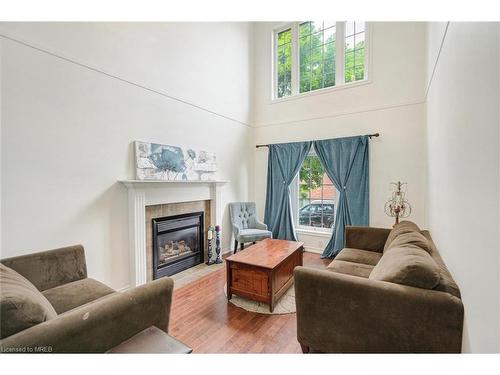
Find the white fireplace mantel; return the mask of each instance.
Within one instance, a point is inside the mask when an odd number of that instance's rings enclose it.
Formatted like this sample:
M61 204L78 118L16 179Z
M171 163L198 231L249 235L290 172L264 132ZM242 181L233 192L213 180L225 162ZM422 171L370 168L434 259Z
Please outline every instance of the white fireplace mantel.
M225 180L168 181L164 180L119 180L128 190L128 203L130 254L131 286L136 286L146 283L147 279L146 244L146 229L145 216L146 206L153 205L185 202L203 200L211 200L211 225L214 226L222 222L223 209L221 201L221 187L229 182Z

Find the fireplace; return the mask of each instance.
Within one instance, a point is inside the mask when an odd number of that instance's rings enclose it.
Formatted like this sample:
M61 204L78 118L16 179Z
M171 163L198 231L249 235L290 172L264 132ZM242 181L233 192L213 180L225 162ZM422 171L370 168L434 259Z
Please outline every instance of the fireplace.
M153 279L172 275L181 271L199 264L204 261L204 212L195 212L191 213L152 219L153 233Z

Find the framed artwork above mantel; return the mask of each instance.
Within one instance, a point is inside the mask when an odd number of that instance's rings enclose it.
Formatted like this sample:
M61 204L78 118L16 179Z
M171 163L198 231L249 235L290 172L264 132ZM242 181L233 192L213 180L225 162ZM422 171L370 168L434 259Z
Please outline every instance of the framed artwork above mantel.
M136 180L156 180L179 181L209 181L214 180L217 169L216 157L215 153L176 146L136 141L134 143L136 170Z

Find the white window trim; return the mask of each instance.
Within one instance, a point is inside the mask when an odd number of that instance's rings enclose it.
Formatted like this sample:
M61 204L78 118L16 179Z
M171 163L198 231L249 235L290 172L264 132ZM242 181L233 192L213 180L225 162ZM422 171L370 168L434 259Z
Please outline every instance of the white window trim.
M336 85L301 93L299 93L299 62L298 39L298 26L302 21L278 25L272 32L272 54L272 76L270 104L305 98L311 96L325 94L345 89L357 87L372 83L371 76L372 61L371 56L371 24L365 21L365 47L364 78L361 80L345 83L344 70L344 53L337 54L338 58L336 66ZM278 33L291 28L292 34L292 95L280 98L277 97L277 37ZM342 50L345 42L345 21L338 21L336 24L336 47L337 51Z
M318 230L311 230L308 228L303 227L299 227L295 229L298 234L303 234L305 235L318 237L325 238L330 238L332 234L332 230L322 230L324 231Z

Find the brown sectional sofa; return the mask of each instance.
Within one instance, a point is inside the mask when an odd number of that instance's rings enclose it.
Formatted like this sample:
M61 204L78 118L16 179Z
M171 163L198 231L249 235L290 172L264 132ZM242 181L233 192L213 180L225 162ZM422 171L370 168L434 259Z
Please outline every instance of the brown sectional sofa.
M87 277L87 273L84 248L80 245L0 260L1 303L0 348L2 352L35 352L39 351L83 353L94 353L105 352L145 329L154 325L167 333L173 288L173 281L169 278L163 278L119 293L99 281Z
M345 353L461 353L463 321L463 308L459 289L445 265L428 231L420 231L416 225L410 222L402 222L392 230L388 229L365 227L346 227L346 246L325 270L297 267L295 271L295 283L297 314L297 335L304 352Z

